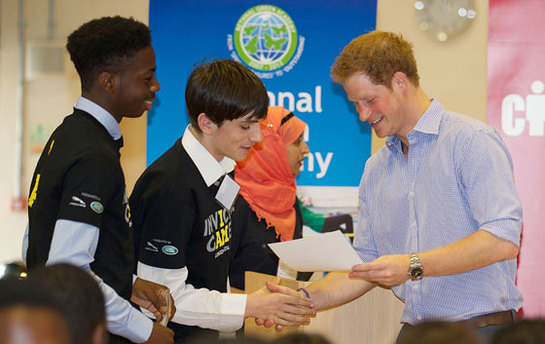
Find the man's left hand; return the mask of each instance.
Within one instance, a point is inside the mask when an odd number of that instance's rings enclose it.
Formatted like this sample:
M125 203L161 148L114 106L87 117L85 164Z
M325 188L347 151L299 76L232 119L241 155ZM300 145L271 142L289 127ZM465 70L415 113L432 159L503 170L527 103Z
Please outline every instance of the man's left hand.
M362 278L366 280L388 288L402 284L409 278L408 273L410 262L408 255L386 255L380 257L374 261L353 266L352 271L348 276L352 278Z

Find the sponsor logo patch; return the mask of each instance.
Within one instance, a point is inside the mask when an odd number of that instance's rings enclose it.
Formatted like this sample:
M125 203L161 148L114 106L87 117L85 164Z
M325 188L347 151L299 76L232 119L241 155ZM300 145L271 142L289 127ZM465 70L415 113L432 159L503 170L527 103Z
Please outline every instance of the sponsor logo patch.
M80 198L76 196L72 196L72 201L68 204L70 205L84 208L86 207L86 203Z
M99 201L101 200L100 197L99 197L95 195L84 192L82 192L81 195L87 198L89 198Z
M149 241L147 241L146 244L145 250L147 250L153 252L158 252L158 248Z
M174 246L170 245L166 245L162 247L162 252L167 255L175 255L180 251Z
M97 214L101 214L104 210L104 209L103 205L99 202L97 201L93 201L90 205L91 209L97 213Z

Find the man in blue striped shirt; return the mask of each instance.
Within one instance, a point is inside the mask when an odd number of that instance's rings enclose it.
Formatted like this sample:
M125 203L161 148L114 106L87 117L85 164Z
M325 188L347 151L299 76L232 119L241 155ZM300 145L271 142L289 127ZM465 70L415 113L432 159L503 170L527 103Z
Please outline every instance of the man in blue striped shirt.
M513 321L515 312L522 306L522 295L515 285L516 259L519 249L522 218L522 207L514 184L512 160L503 141L493 128L470 117L445 110L437 99L430 99L419 86L419 78L411 44L397 34L375 31L355 38L340 54L332 68L332 78L343 85L349 100L354 103L361 120L369 122L378 137L388 137L385 145L367 161L359 189L360 211L354 246L364 263L353 267L350 273L332 273L312 285L307 289L316 309L327 308L355 299L376 286L390 287L406 303L401 320L407 327L427 320L461 321L486 336L497 328Z

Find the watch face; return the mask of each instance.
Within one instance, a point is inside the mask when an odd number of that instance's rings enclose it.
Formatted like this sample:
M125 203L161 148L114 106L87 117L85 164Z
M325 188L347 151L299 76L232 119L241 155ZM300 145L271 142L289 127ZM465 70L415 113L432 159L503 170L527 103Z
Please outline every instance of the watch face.
M414 2L416 11L416 15L422 30L428 32L438 41L444 41L461 32L474 20L476 13L474 6L474 0L418 0Z
M417 280L422 278L423 273L423 269L420 267L416 267L410 270L410 276L412 280Z

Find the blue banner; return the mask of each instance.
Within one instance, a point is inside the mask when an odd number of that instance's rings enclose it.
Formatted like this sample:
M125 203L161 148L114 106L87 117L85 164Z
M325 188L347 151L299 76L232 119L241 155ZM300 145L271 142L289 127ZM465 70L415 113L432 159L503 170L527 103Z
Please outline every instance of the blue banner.
M157 77L161 86L152 110L148 112L147 149L147 161L148 165L166 151L183 132L188 122L184 98L186 80L193 66L204 58L230 58L241 62L254 71L263 81L268 91L271 105L284 105L309 125L304 137L311 151L297 180L298 185L317 186L357 186L371 150L371 129L368 124L360 122L354 107L347 99L343 88L330 80L330 67L344 46L357 36L376 28L376 0L345 1L341 3L328 0L299 1L285 0L262 3L254 1L176 1L150 0L150 25L157 58Z

